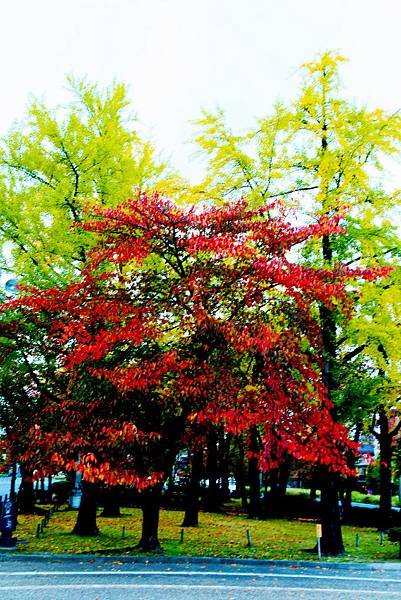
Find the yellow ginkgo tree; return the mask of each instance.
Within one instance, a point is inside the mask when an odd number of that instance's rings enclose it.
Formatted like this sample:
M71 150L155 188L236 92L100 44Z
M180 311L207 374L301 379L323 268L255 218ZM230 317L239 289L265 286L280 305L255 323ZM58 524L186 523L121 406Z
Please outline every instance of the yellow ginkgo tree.
M170 194L182 184L173 171L158 156L154 145L139 134L140 126L137 119L129 110L129 103L124 85L116 84L103 90L84 80L67 78L72 97L68 104L53 110L36 100L31 103L24 121L15 124L12 130L0 139L0 242L4 250L0 257L1 266L11 268L19 281L47 285L68 280L78 273L92 237L71 226L73 222L81 222L85 205L95 202L112 207L132 196L137 190L152 189Z
M313 61L302 66L303 78L297 98L287 105L277 103L271 115L259 119L252 130L239 134L232 131L226 122L223 111L204 112L198 121L195 139L200 152L207 160L206 176L195 192L201 198L235 198L244 195L257 207L277 197L287 204L289 211L294 205L303 207L306 222L320 214L331 215L342 212L346 232L341 236L327 236L313 244L307 244L299 260L326 268L338 263L360 267L391 265L395 268L388 280L375 285L367 284L354 290L357 309L352 321L346 321L324 307L320 308L320 320L325 351L325 379L333 400L342 405L337 418L364 420L374 412L384 417L389 408L397 403L401 381L400 301L401 297L399 262L401 254L400 232L396 217L401 201L400 191L390 184L389 169L390 162L399 157L401 137L401 113L358 106L341 96L338 70L345 59L328 51ZM323 504L332 513L333 531L323 533L325 545L335 554L343 550L337 505L338 482L327 480L322 490ZM355 416L355 400L348 395L345 373L356 371L377 383L374 394L375 402ZM385 523L391 507L391 491L389 504L390 465L383 460L383 489L382 516ZM380 445L386 436L381 430Z

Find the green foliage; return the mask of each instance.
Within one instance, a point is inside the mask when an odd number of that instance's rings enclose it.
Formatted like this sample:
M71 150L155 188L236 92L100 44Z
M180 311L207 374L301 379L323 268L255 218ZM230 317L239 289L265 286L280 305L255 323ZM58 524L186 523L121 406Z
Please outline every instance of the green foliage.
M2 178L0 188L0 240L3 249L12 254L12 262L0 256L0 265L14 271L20 281L46 285L63 282L77 274L88 248L92 245L92 235L70 226L84 218L84 206L94 201L105 206L114 206L131 196L136 189L153 188L169 192L178 185L178 179L165 163L158 160L153 144L142 139L138 132L136 119L127 111L128 103L125 86L116 84L103 91L86 81L68 78L72 99L67 106L52 110L39 101L33 101L29 107L25 122L15 125L13 130L0 141L0 166Z
M345 211L343 221L348 231L343 235L327 238L322 246L321 240L306 244L298 259L315 266L339 263L361 267L389 264L395 267L391 277L381 283L353 286L357 309L352 321L337 320L335 341L330 358L330 368L340 388L335 395L344 418L355 418L360 406L359 421L380 402L389 406L395 404L399 395L401 347L400 332L401 295L400 264L401 248L397 216L400 203L400 190L392 188L387 176L393 161L399 157L401 134L401 116L399 111L390 114L380 109L371 110L342 98L338 72L344 58L328 51L303 67L304 78L296 100L287 106L277 104L272 114L259 119L254 129L238 135L228 127L223 111L204 113L197 122L198 132L195 139L200 153L208 159L207 176L197 190L201 198L246 196L256 205L265 204L268 198L281 197L289 207L300 204L306 221L314 213L329 214Z
M378 492L380 485L380 469L379 464L369 465L366 472L366 487L373 491Z

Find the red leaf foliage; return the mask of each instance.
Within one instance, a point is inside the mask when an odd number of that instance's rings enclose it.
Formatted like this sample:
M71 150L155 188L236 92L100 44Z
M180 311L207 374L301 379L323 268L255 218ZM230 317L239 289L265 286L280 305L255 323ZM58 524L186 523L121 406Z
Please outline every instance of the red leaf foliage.
M227 431L241 433L256 425L261 433L263 448L258 456L262 469L274 468L286 456L347 473L345 452L354 449L344 426L334 421L322 376L322 352L317 307L320 303L331 309L349 311L352 304L344 286L352 279L370 279L387 274L385 270L314 269L296 264L294 248L308 240L342 232L339 213L332 219L323 217L313 225L297 226L287 221L280 203L254 211L243 201L231 205L181 208L157 195L141 195L114 209L97 209L93 219L82 227L99 234L99 242L83 268L81 280L62 289L28 289L23 297L5 304L3 311L17 311L20 320L47 323L47 339L58 348L58 377L66 383L63 393L46 400L27 431L21 432L28 441L21 458L43 473L65 469L79 469L87 480L126 484L140 489L160 482L182 444L196 434L198 423L222 423ZM19 427L8 439L11 448Z

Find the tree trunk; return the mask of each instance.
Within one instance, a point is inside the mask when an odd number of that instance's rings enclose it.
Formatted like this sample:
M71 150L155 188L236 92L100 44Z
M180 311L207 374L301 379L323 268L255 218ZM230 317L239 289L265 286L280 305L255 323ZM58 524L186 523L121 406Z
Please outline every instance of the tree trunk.
M173 469L174 465L169 468L169 470L165 473L167 473L166 480L167 487L165 488L164 495L164 502L165 504L170 502L173 495L174 487L174 480Z
M243 510L247 510L248 506L248 502L245 483L245 455L244 440L242 435L237 436L238 457L235 464L235 475L236 485L235 496L241 499L241 506Z
M323 483L321 489L321 521L322 527L321 550L323 555L337 556L344 553L344 546L342 536L340 506L339 508L338 480L337 475L330 473L324 474Z
M230 450L231 446L232 434L225 434L223 430L221 433L221 443L218 447L222 449L219 454L220 459L221 486L220 491L221 501L222 503L229 502L231 498L230 490L229 485L230 463Z
M317 486L315 482L312 482L310 485L310 492L309 496L310 500L315 501L317 498Z
M276 514L282 512L284 506L283 502L285 498L290 470L290 464L287 459L280 467L269 473L270 486L270 490L267 496L266 502L269 513Z
M146 552L157 552L162 550L158 538L158 533L159 517L161 497L161 486L159 485L142 492L142 533L141 538L136 548Z
M186 505L184 519L181 527L197 527L199 522L199 507L200 485L200 481L202 473L203 461L203 454L202 450L195 450L191 456L191 476L186 501Z
M258 464L258 459L254 457L250 457L248 463L248 473L249 487L250 489L249 494L248 517L251 518L260 518L262 514L262 508L260 496L261 489L260 484L260 472ZM258 444L258 435L256 427L252 427L249 437L249 450L256 453L259 449Z
M340 497L342 509L345 516L349 514L352 508L352 491L354 482L354 478L349 477L346 480L340 490Z
M330 472L323 472L323 484L321 490L321 503L322 531L321 548L322 554L334 556L340 555L344 553L341 524L341 516L339 504L339 483L338 476ZM327 388L328 393L330 400L337 384L333 376L334 369L336 362L337 345L336 332L336 324L333 312L325 306L320 306L319 310L320 314L324 355L323 380ZM331 265L333 257L330 236L324 236L322 242L323 257L326 263ZM334 405L331 410L332 420L336 420L336 411Z
M205 510L212 512L219 512L221 505L218 484L218 450L217 446L218 438L216 428L211 426L207 439L207 461L206 468L207 472L206 474L209 482L205 502Z
M350 513L352 508L352 490L354 489L356 477L354 476L347 476L340 488L340 496L343 513L343 518L345 522L347 517ZM356 429L354 439L356 443L360 443L360 438L362 431L362 423L356 423ZM348 458L348 463L349 467L355 469L356 459L355 455L350 454Z
M48 484L46 494L46 503L50 504L52 501L52 477L50 474L48 477Z
M379 515L379 528L384 531L389 529L391 525L392 499L392 475L391 471L392 451L392 437L389 430L389 423L387 415L383 407L379 407L379 423L380 431L379 435L380 457L380 492Z
M13 462L12 465L11 472L10 493L10 499L14 501L16 498L16 488L15 490L16 484L17 470L17 466L15 462Z
M103 510L100 517L112 518L121 517L120 509L119 494L119 489L120 488L116 487L104 489L102 494L103 504Z
M260 486L260 471L258 467L258 462L256 458L250 458L248 467L249 487L249 495L248 514L249 518L260 518L262 513L260 494L261 489Z
M81 536L95 536L99 534L99 530L96 521L97 499L97 494L98 490L96 485L82 480L81 487L82 485L82 496L80 506L78 513L77 520L72 533Z
M21 475L22 479L20 488L18 494L18 503L19 511L23 514L34 514L35 510L34 491L33 480L33 476L32 472L28 470L21 464Z

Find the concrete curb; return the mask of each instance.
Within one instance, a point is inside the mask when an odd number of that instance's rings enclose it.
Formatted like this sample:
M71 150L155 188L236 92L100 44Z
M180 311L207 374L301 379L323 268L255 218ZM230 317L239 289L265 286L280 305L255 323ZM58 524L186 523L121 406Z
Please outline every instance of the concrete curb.
M186 565L190 564L215 565L231 565L248 567L263 566L261 567L277 566L297 568L312 567L323 569L366 570L366 571L389 570L401 571L401 562L350 563L342 562L273 560L263 559L246 559L180 556L179 557L165 556L134 556L120 555L100 556L93 554L12 554L0 552L0 562L57 562L64 561L74 563L90 562L103 563L118 561L124 564L171 564Z

